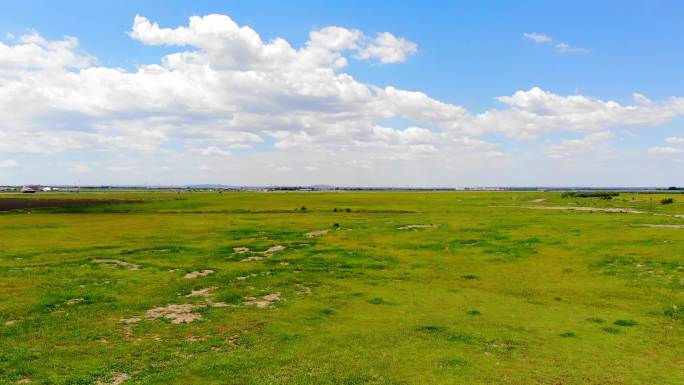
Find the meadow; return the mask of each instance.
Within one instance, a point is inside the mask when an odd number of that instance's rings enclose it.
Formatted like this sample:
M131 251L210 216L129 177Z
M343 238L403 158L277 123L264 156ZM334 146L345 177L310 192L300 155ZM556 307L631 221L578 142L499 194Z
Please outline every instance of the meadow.
M38 194L29 199L128 199L124 201L0 212L0 383L5 384L475 384L663 384L684 384L684 194L621 194L610 199L574 196L551 192L340 192L318 193L205 193ZM663 198L673 198L673 203L661 204ZM5 194L0 200L20 196Z

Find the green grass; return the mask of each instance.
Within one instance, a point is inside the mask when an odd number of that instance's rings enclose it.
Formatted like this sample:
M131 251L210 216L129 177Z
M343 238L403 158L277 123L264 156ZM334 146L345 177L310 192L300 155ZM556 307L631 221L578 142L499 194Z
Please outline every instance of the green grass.
M561 197L561 193L387 192L347 193L138 193L78 194L78 198L99 197L140 199L144 202L81 206L0 213L0 385L29 379L34 384L109 384L117 374L127 374L127 384L684 384L684 229L642 226L648 224L684 224L684 219L670 215L684 214L684 196L672 194L673 204L660 205L661 195L622 194L609 200L592 197ZM177 325L166 319L144 320L147 310L172 304L191 304L202 319ZM531 209L524 206L573 206L639 209L643 214ZM281 297L266 307L247 306L245 297L261 298L276 293ZM120 260L140 267L91 263L96 259ZM213 273L193 280L184 278L185 273L212 269ZM286 248L267 257L262 252L277 244ZM399 229L412 224L435 224L439 227ZM304 233L329 229L327 234L309 238ZM126 324L119 320L140 317L141 322ZM210 288L209 297L191 293ZM63 196L42 193L31 199ZM237 253L235 247L248 247L249 252Z

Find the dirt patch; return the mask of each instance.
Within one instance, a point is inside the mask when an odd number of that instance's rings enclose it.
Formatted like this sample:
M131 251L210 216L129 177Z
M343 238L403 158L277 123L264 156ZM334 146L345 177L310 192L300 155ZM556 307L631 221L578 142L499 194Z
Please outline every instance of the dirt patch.
M255 255L245 258L240 261L244 262L247 262L263 260L265 258L269 257L278 252L284 251L286 249L284 246L280 245L275 245L264 251L255 253L260 255Z
M120 322L126 324L133 324L142 321L142 319L138 317L132 317L130 318L124 318L120 319Z
M268 295L257 298L255 297L246 297L243 299L247 300L242 304L249 306L253 306L259 308L267 308L273 303L280 300L281 292L277 292Z
M619 213L646 214L646 212L639 210L627 208L614 208L594 207L572 206L520 206L527 209L554 210L561 210L584 211L602 212Z
M194 290L192 290L190 294L189 294L184 297L208 297L213 295L212 291L216 289L216 288L217 287L213 286L212 287Z
M44 208L54 208L80 206L119 203L127 203L142 202L142 200L136 199L62 199L22 198L2 198L0 201L0 211L26 210Z
M436 228L440 226L441 225L435 224L411 224L413 225L408 225L397 228L400 230L420 229L429 228Z
M273 255L275 253L283 251L286 249L284 246L280 245L276 245L271 247L262 253L264 253L264 255L269 256Z
M634 224L631 226L640 227L661 228L676 228L680 229L684 228L684 225L680 224Z
M7 320L9 321L5 321L4 324L6 326L10 326L16 324L17 320Z
M100 380L98 380L96 384L99 385L119 385L131 378L130 377L129 375L124 373L119 373L121 374L116 374L112 376L111 380L109 383L105 383Z
M321 230L309 232L305 234L305 237L310 238L312 238L322 236L328 234L329 230L325 229L327 230Z
M160 318L165 318L169 320L174 324L187 323L202 319L201 315L192 312L194 309L204 307L204 305L185 304L170 304L164 307L159 307L148 310L145 315L145 319L150 320L154 320Z
M138 270L140 269L139 265L115 259L95 259L90 262L96 264L103 264L107 265L124 267L129 268L132 270Z
M210 270L206 269L208 270L195 271L191 272L185 274L184 278L189 279L195 279L199 277L204 277L214 273L214 270Z
M535 199L530 202L538 203L546 201L546 198L537 198L539 199Z
M70 299L66 301L66 304L69 305L75 305L81 303L86 299L82 298L73 298L75 299Z
M27 377L23 378L17 381L17 384L27 384L31 383L31 379Z
M249 252L251 250L247 247L237 247L233 248L234 253L236 253L241 254Z

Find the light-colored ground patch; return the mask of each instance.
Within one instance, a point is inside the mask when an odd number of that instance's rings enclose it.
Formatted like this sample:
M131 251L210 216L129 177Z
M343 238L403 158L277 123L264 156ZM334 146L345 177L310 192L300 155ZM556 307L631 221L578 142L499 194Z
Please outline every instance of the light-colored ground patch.
M680 224L634 224L631 226L640 227L661 228L675 228L680 229L684 228L684 225Z
M18 321L16 320L7 320L9 321L5 321L4 324L5 326L9 326L13 325Z
M327 230L324 230L312 231L305 234L306 237L308 238L312 238L325 235L328 234L329 230L325 229Z
M25 377L17 381L17 384L27 384L31 383L31 379L27 377Z
M187 323L202 319L202 315L191 312L197 308L204 307L204 305L184 304L170 304L164 307L159 307L148 310L145 315L145 319L150 320L161 318L165 318L169 320L174 324Z
M234 248L233 249L234 253L242 254L250 251L251 250L247 247L236 247Z
M75 305L84 301L86 299L82 298L74 298L66 301L66 304L69 305Z
M441 225L435 224L411 224L413 225L408 225L397 228L400 230L420 229L429 228L436 228L440 226Z
M270 248L263 252L266 256L270 256L274 254L275 253L280 252L285 250L285 247L281 245L277 245L270 247Z
M273 303L280 300L281 292L277 292L268 295L257 298L255 297L246 297L243 299L247 300L242 304L249 306L253 306L259 308L267 308Z
M522 206L522 208L530 209L549 210L564 210L581 211L600 212L621 213L644 214L647 212L639 210L628 208L616 208L596 207L574 206Z
M266 250L262 252L256 253L261 255L256 255L245 258L241 260L243 262L247 262L263 260L265 258L269 257L278 252L284 251L286 249L284 246L280 245L275 245Z
M120 373L112 376L111 381L107 383L103 382L99 379L96 384L99 385L119 385L130 379L129 375L124 373Z
M186 297L208 297L214 294L211 292L216 289L216 285L211 287L201 289L193 290L192 289L190 294L186 295Z
M139 265L124 261L115 259L94 259L90 262L96 264L102 264L114 266L126 267L131 269L132 270L138 270L140 269Z
M538 203L546 201L546 199L544 198L537 198L539 199L535 199L530 202Z
M120 322L126 324L133 324L141 321L143 320L139 317L132 317L130 318L124 318L120 319Z
M195 271L187 273L184 277L187 279L195 279L199 277L204 277L214 273L214 270L204 270L200 271Z

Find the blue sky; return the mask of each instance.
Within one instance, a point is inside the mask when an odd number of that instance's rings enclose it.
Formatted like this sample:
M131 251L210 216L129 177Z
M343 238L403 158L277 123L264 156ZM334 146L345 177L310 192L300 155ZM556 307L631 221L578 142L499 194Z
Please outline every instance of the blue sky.
M215 14L226 15L240 27L247 26L259 34L264 44L281 37L295 50L308 46L311 32L334 26L362 33L356 48L339 51L348 61L343 67L330 66L337 76L350 75L359 85L419 92L432 101L450 106L437 117L392 110L406 101L379 102L376 111L359 110L355 101L348 108L335 101L335 108L358 119L333 121L329 112L287 101L265 90L255 90L273 110L260 112L283 119L254 123L255 117L236 119L257 107L246 101L235 110L198 108L191 102L179 100L150 102L151 107L169 104L152 111L117 105L97 112L75 99L74 105L17 116L16 126L0 128L14 145L0 148L0 183L70 183L77 179L86 183L144 183L150 174L161 183L293 184L298 183L436 185L513 184L582 185L640 185L681 183L681 174L672 170L681 167L684 103L674 99L684 96L684 4L674 1L583 1L561 2L535 1L448 2L320 1L96 1L27 1L6 3L0 18L0 32L7 47L21 46L20 36L34 32L50 43L71 35L79 40L71 51L91 57L89 64L48 70L77 74L89 68L118 68L131 75L145 65L162 64L164 56L180 52L203 52L212 55L202 43L180 44L158 41L154 30L133 39L133 19L138 14L161 29L188 26L188 17ZM399 60L368 49L378 45L372 40L384 31L407 43ZM0 79L0 88L13 82L31 88L41 87L22 69L13 67L12 74ZM230 79L221 84L208 83L205 95L221 95L232 104L237 96L220 93L235 84ZM267 78L296 76L300 69L268 70ZM140 175L115 171L135 167L137 162L155 166ZM140 144L140 136L161 138L143 149L122 144L129 141ZM325 77L295 88L323 87L339 80ZM497 98L531 90L534 86L542 90L505 103ZM21 147L54 145L54 151L21 151ZM31 138L66 135L67 139L33 143ZM71 131L92 134L81 147ZM332 151L348 165L335 164L324 156ZM592 102L616 102L625 109L618 111ZM479 116L489 111L502 112L500 120ZM645 95L649 101L635 104L634 93ZM300 103L323 103L306 94ZM237 52L223 45L219 57ZM464 109L468 116L460 118L452 106ZM158 128L149 128L150 120L166 122ZM325 96L326 103L336 97L348 101L347 95ZM645 170L641 180L633 176L636 168ZM207 68L218 69L218 64L207 58ZM647 106L638 114L630 109L636 105ZM590 102L566 99L577 94ZM541 37L539 42L524 36L533 33ZM242 64L227 71L247 71ZM31 64L31 71L49 71ZM26 134L19 138L11 136L18 130ZM61 86L50 84L51 95ZM177 132L168 125L187 127ZM442 134L441 138L428 138L432 133ZM92 148L93 139L103 148ZM155 148L174 153L155 153ZM117 83L106 85L119 91ZM278 79L272 87L283 87ZM409 126L424 130L406 131ZM533 97L535 105L524 104ZM394 130L385 132L375 126Z

